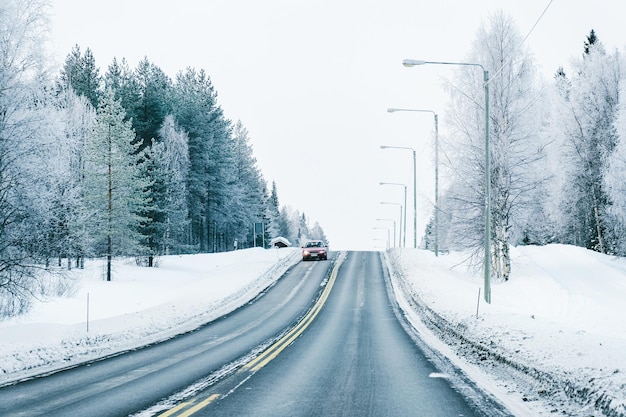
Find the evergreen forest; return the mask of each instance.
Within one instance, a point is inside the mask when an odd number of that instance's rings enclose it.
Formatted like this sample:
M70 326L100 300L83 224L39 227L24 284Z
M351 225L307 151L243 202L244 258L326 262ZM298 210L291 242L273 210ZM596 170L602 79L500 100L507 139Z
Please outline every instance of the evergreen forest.
M45 3L33 0L0 3L0 243L0 315L18 314L28 306L27 300L49 289L39 270L65 270L83 266L86 259L104 256L107 260L106 280L112 280L111 261L112 257L134 257L140 265L154 266L161 255L208 253L253 247L269 247L272 238L282 236L295 245L308 238L327 239L318 222L311 226L305 214L286 206L280 207L276 183L268 184L257 165L248 133L242 122L228 120L224 115L209 75L203 69L185 68L172 79L146 57L134 69L123 59L114 59L104 70L99 67L91 50L77 45L69 52L59 71L53 73L44 49L48 28Z

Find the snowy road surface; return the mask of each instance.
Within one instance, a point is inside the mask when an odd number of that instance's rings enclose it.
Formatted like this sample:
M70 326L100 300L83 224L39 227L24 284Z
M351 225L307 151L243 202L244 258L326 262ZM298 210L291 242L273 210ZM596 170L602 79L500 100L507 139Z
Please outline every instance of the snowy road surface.
M506 416L510 414L475 390L474 386L467 387L452 374L443 373L415 343L398 320L388 296L388 291L380 255L375 252L348 252L336 275L331 276L328 287L332 288L318 314L305 331L277 356L252 373L234 375L232 382L225 381L178 408L166 416L188 415L192 411L194 416L371 416ZM468 401L457 389L466 394L471 392L472 398Z
M0 416L123 416L138 412L214 375L220 371L227 372L224 366L238 361L297 321L309 308L320 291L320 285L328 273L331 262L321 262L296 265L271 288L254 302L221 319L215 321L194 331L159 344L53 374L46 377L32 379L0 389ZM184 399L182 394L169 402L179 400Z

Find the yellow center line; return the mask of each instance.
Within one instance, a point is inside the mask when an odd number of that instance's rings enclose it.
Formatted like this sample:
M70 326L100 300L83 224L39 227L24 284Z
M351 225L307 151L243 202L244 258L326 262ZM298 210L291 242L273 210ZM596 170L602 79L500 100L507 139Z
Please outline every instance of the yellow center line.
M261 355L242 367L243 369L254 373L266 365L277 356L298 337L299 337L315 318L325 303L334 284L339 263L333 269L331 276L320 298L314 306L299 324L279 340L265 350Z
M164 413L160 414L159 417L168 417L174 414L180 410L192 404L192 402L184 402L169 410Z
M215 400L219 398L221 394L213 394L204 400L195 405L195 406L180 414L179 417L188 417L192 415L201 409L205 407Z
M298 337L302 334L307 327L311 324L325 303L335 282L338 269L341 264L343 259L341 259L333 268L331 275L320 297L313 307L298 324L279 340L270 346L257 357L243 366L239 372L246 371L251 373L251 375L268 364L272 360L275 358ZM176 416L179 417L189 417L222 396L216 393L191 407ZM192 401L185 402L170 410L160 415L160 417L166 417L171 416L195 403Z

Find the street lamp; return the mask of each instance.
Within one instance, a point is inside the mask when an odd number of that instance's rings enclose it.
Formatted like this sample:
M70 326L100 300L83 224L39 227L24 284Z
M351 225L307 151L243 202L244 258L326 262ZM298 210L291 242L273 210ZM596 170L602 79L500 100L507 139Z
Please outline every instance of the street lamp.
M387 232L387 249L389 249L390 243L389 245L390 239L390 232L389 228L375 227L373 227L373 229L378 230L386 230Z
M380 148L383 149L402 149L411 150L413 154L413 167L414 173L413 171L414 187L413 193L414 217L414 248L417 248L417 214L416 181L416 152L413 148L405 147L393 146L381 145Z
M392 219L390 219L378 218L377 221L389 221L393 222L393 231L394 229L393 238L393 244L395 248L396 236L396 221Z
M453 62L428 61L408 59L404 59L402 64L407 67L429 64L442 65L471 66L480 67L483 72L485 103L485 197L484 207L485 205L484 222L484 254L485 258L484 263L484 298L487 303L491 303L490 273L491 253L491 188L490 155L489 130L489 73L481 64L475 63Z
M402 219L402 215L403 207L402 205L398 203L388 202L381 202L381 204L388 205L394 205L399 206L400 210L400 219Z
M391 185L400 186L404 187L404 218L402 218L402 206L401 209L400 225L401 223L400 229L402 229L402 225L404 225L403 236L403 241L402 246L406 248L406 210L407 190L407 186L401 183L383 182L378 183L382 186L385 185Z
M376 241L380 241L385 242L387 243L385 239L376 239L376 238L372 240ZM377 246L375 246L375 248L380 248Z
M439 236L438 237L439 223L439 174L439 152L438 115L435 111L427 109L411 109L389 108L386 110L390 113L401 111L402 112L425 112L434 114L435 132L435 214L435 255L438 256Z

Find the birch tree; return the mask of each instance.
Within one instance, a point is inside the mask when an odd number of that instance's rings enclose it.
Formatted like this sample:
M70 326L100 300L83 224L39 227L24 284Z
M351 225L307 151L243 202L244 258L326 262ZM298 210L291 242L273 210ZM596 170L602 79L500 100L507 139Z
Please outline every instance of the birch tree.
M156 164L164 186L163 201L158 202L162 209L165 216L164 227L161 231L160 250L165 254L184 252L185 245L189 231L189 226L186 182L189 170L188 136L182 129L176 125L173 116L169 115L165 119L158 135L159 140L152 146L151 154Z
M588 248L604 253L612 252L611 243L606 240L612 233L608 212L611 202L603 179L617 141L617 133L615 129L615 119L619 100L620 58L618 53L609 54L592 30L585 43L582 57L574 62L574 73L569 79L562 70L557 77L557 83L560 87L561 101L557 107L558 115L554 122L562 133L564 148L562 164L567 179L564 183L564 200L561 207L563 228L564 232L562 238L564 242Z
M523 46L520 34L511 18L499 13L491 17L488 24L479 30L471 53L464 61L481 64L490 72L489 87L490 148L491 156L491 238L492 270L498 279L508 280L510 273L510 245L520 238L523 227L520 215L532 202L533 193L544 179L537 177L537 164L543 156L543 145L538 131L541 121L538 103L541 97L534 65L530 54ZM453 201L445 206L452 207L452 226L455 230L456 241L465 247L473 248L476 261L480 259L484 245L485 153L484 135L485 111L483 73L472 67L461 67L457 79L451 87L452 99L450 114L455 131L447 145L454 182L445 195Z
M32 297L37 291L37 283L30 251L39 238L32 230L25 234L24 221L29 215L24 199L29 184L22 175L20 162L34 152L31 141L39 132L38 115L33 105L42 94L42 83L45 79L43 46L47 27L47 18L44 2L35 0L0 1L0 315L19 313L27 308Z
M614 126L616 130L617 140L614 152L609 156L607 170L604 178L607 194L611 202L608 213L610 222L612 226L612 239L610 244L616 255L626 256L626 105L623 101L623 97L626 97L626 82L622 75L620 82L619 96L622 101L619 103Z

